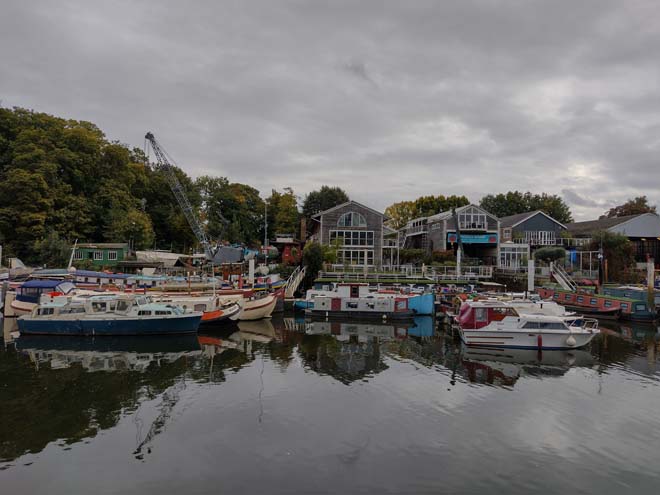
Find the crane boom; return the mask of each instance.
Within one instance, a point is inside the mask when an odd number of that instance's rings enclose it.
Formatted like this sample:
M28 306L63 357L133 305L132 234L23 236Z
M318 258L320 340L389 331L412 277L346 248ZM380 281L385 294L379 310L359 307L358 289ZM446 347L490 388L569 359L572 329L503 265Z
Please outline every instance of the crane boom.
M149 141L156 157L159 169L165 172L168 183L196 238L204 250L207 259L212 260L215 254L212 248L204 227L189 201L184 189L175 172L174 167L170 162L166 153L157 141L152 133L148 132L144 138Z

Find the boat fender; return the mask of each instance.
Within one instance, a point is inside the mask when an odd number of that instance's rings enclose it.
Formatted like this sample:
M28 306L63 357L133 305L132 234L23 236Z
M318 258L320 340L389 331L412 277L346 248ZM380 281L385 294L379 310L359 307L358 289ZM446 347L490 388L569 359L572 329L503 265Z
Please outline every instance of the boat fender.
M571 347L572 347L576 345L576 339L571 335L566 339L565 344Z
M537 336L537 345L538 349L542 349L542 336L543 335L539 334Z

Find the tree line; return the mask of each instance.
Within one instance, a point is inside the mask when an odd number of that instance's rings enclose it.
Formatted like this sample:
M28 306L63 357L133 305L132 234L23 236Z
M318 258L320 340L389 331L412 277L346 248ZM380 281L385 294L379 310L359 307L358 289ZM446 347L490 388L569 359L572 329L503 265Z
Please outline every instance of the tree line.
M169 187L165 173L148 162L143 150L109 140L94 123L61 118L21 108L0 108L0 240L5 256L17 256L29 262L44 262L53 252L66 253L73 242L131 242L136 249L155 248L189 252L197 247L197 242ZM292 189L273 190L263 199L259 191L250 185L232 182L226 177L203 176L194 179L175 166L175 172L193 206L198 212L211 238L253 247L260 246L264 238L265 222L271 236L277 233L300 234L301 220L350 199L340 187L324 186L307 194L301 202ZM540 209L565 224L573 219L569 208L560 196L514 191L509 193L483 196L479 205L498 217ZM413 218L431 215L470 203L466 196L428 196L392 204L385 211L390 226L399 229ZM644 195L607 211L606 216L619 216L655 210Z

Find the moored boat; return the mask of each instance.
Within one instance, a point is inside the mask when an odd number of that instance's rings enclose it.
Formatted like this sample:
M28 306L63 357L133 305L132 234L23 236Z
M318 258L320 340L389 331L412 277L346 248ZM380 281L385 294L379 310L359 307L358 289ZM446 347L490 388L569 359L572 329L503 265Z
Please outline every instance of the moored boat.
M653 321L656 317L656 311L649 309L646 301L623 297L618 297L607 295L584 292L577 292L548 288L540 288L536 290L543 299L551 299L571 310L584 314L589 314L601 318L616 319L621 318L636 321Z
M349 317L387 319L409 319L415 317L415 312L409 308L409 298L403 295L371 293L367 284L339 284L333 293L325 295L317 295L313 300L313 304L311 308L306 309L306 313L312 317L333 318L337 317L342 318Z
M152 296L153 301L178 306L185 310L191 309L196 312L202 312L202 316L200 324L204 325L217 324L226 321L232 321L232 317L237 316L241 310L241 305L236 300L227 300L220 296L215 295L207 296L201 296L158 295L160 296Z
M269 294L264 297L258 298L250 298L245 300L241 311L238 316L238 320L243 321L256 320L270 317L277 303L277 296L274 294Z
M501 347L527 349L572 349L585 346L599 333L597 320L574 316L558 316L535 314L520 314L509 303L494 301L467 301L461 307L457 319L461 338L467 346Z
M185 312L179 307L166 304L154 303L146 296L95 296L83 301L73 301L62 304L58 303L45 303L34 309L31 314L22 316L17 320L20 334L73 335L91 335L95 336L116 335L151 335L196 333L202 317L202 312Z

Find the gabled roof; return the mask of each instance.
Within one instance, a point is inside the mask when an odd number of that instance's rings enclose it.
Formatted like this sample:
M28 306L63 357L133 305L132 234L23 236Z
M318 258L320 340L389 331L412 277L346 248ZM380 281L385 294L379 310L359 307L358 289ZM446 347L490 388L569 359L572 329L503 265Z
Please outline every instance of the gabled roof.
M335 206L331 208L313 215L312 218L317 218L323 215L327 214L336 210L344 207L350 204L352 204L370 211L371 212L384 218L386 218L384 214L364 205L353 200L351 200Z
M453 215L453 210L447 210L428 217L429 222L437 221L451 218ZM481 211L485 214L497 220L498 218L478 205L473 204L469 204L456 208L457 215L466 209L471 208L476 208Z
M566 229L567 227L549 215L539 209L534 211L521 213L500 218L501 227L506 228L512 228L518 225L539 214L543 215L563 228Z
M608 218L606 217L595 220L571 223L566 226L568 231L574 235L584 235L603 230L607 230L613 227L627 222L633 219L646 214L646 213L642 214L630 215L625 216Z

